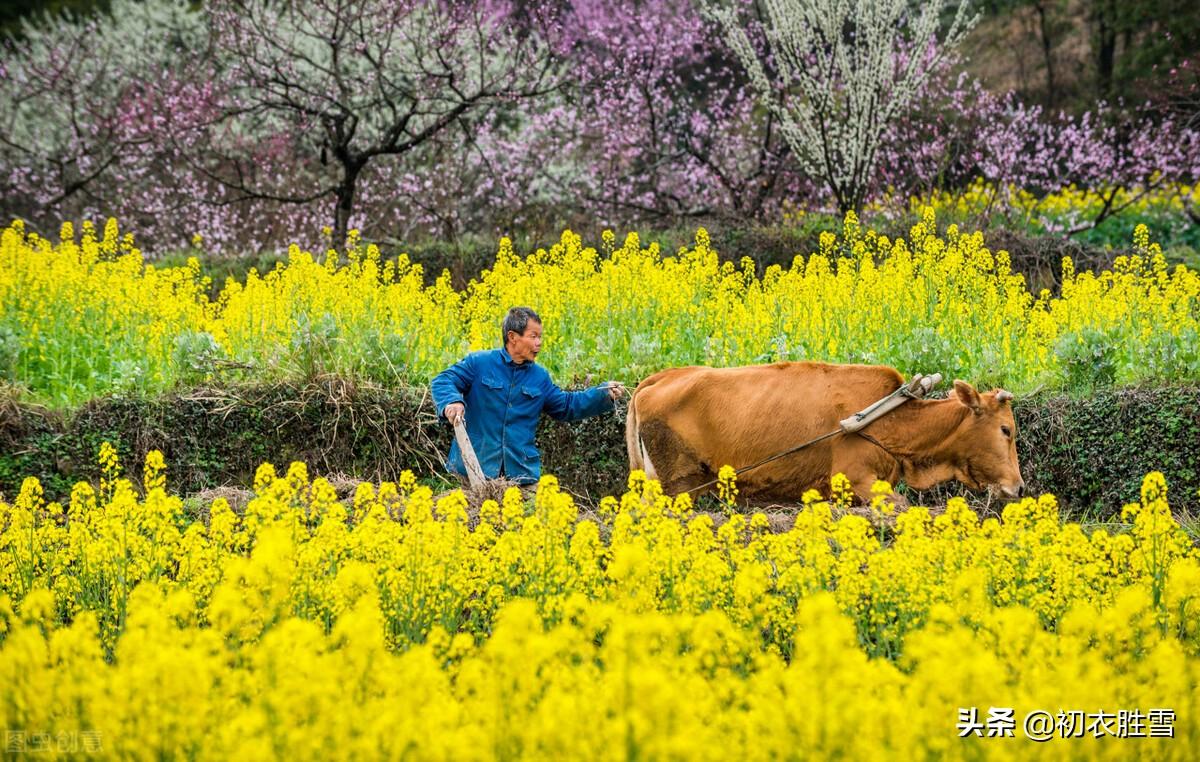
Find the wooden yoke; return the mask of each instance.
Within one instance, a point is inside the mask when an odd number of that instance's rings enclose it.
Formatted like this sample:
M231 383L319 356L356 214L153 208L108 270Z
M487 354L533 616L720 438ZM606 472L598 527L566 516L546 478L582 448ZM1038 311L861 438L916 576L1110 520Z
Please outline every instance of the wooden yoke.
M942 376L939 372L929 376L923 376L917 373L908 385L903 385L890 395L874 403L868 407L839 422L842 430L847 433L854 433L911 399L917 399L922 398L937 385L941 382Z

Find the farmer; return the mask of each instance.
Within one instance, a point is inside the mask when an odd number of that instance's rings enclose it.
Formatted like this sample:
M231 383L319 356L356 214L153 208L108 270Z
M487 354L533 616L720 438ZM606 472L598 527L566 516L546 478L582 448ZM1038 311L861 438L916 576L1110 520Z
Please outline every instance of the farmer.
M453 424L459 419L463 421L484 475L489 478L503 477L524 485L535 484L541 475L540 454L534 442L535 429L543 410L557 420L577 420L613 410L615 400L624 395L624 386L618 382L609 382L580 392L566 392L555 385L546 369L535 363L541 347L543 329L539 316L528 307L515 307L509 310L502 323L503 348L474 352L437 375L432 382L432 394L438 416ZM466 472L459 447L456 441L451 447L447 467L465 483Z

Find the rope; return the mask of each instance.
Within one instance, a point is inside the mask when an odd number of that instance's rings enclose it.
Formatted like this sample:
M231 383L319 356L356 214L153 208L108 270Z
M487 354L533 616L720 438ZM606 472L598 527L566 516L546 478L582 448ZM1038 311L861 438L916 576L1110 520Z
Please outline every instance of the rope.
M735 471L735 476L739 475L747 471L803 449L814 444L844 432L840 427L839 429L829 432L790 449L774 455L742 468ZM712 485L720 481L719 477L696 487L690 488L688 491L699 490Z

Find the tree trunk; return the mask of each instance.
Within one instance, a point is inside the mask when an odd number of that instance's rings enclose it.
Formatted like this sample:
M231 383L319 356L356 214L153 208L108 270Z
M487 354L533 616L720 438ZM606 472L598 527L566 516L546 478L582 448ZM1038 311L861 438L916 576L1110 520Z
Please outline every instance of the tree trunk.
M853 211L857 214L860 210L861 205L860 194L857 188L851 187L840 191L837 196L839 213L843 219L848 212Z
M1112 95L1116 45L1116 11L1114 3L1103 1L1098 4L1096 11L1097 31L1097 67L1099 98L1111 101Z
M340 249L344 246L348 230L349 220L352 213L357 181L365 164L365 160L356 159L343 162L343 179L337 189L333 238L334 248Z
M1049 10L1046 2L1037 2L1034 6L1039 18L1039 27L1046 70L1047 89L1045 102L1047 110L1051 110L1057 105L1057 88L1054 63L1052 52L1052 41L1050 33L1050 26L1048 16Z

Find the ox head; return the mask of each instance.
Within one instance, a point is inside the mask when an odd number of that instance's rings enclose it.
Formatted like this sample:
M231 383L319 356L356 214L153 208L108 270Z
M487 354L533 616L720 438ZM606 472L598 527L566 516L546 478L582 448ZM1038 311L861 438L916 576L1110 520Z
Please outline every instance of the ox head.
M996 487L1007 498L1017 498L1024 495L1025 485L1021 476L1015 441L1017 432L1011 404L1014 395L1002 389L981 394L967 382L955 380L952 398L968 408L970 412L955 442L956 458L956 478L971 488Z

